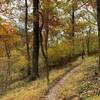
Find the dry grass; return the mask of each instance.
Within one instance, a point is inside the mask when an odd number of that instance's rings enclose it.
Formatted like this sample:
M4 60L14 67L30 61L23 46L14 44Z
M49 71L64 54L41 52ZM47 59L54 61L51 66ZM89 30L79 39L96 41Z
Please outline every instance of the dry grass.
M25 81L18 82L15 84L11 86L16 88L14 89L10 90L12 91L7 91L7 92L6 94L2 96L0 100L39 100L42 95L47 91L49 86L47 84L46 78L44 77L41 78L33 82L27 83L23 82ZM50 85L56 80L60 77L63 76L63 75L66 71L68 69L76 65L80 62L81 59L80 58L76 61L75 61L71 64L69 64L64 66L63 65L61 69L56 69L51 71L50 74ZM19 86L22 85L20 88L16 87L19 83ZM67 66L67 69L66 68Z
M59 90L59 100L64 100L62 99L66 98L66 100L69 100L70 97L74 95L77 95L82 97L82 100L100 100L100 95L94 94L94 97L93 94L90 94L87 98L87 93L83 95L79 92L83 92L83 94L86 90L87 88L87 92L88 92L90 88L88 87L90 87L92 83L88 86L89 85L84 86L85 89L82 90L83 86L81 85L87 84L89 79L88 79L92 73L93 73L96 68L97 64L96 66L97 61L97 57L87 57L84 62L78 69L74 74L73 72L73 75L68 79L66 81L63 85ZM95 84L92 86L95 87ZM99 86L96 87L100 88Z

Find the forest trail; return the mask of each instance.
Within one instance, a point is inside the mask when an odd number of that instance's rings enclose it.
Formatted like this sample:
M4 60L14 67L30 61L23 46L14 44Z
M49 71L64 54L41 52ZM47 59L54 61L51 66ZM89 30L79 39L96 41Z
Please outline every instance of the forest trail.
M68 78L70 78L70 76L74 74L79 68L80 66L83 62L82 60L79 65L78 63L77 67L76 65L75 67L76 68L74 68L70 71L65 74L64 77L63 77L53 86L43 98L45 98L42 100L58 100L58 91L59 89Z

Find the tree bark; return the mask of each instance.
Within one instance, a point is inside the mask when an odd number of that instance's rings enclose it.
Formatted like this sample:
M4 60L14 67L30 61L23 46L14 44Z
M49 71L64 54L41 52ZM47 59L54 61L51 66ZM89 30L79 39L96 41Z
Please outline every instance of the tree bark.
M11 74L11 66L10 57L11 59L10 51L9 47L6 41L3 43L5 44L5 48L7 60L7 70L6 83L6 89L9 85L10 80L9 82L8 79L12 80L10 79L12 79Z
M87 45L87 54L89 57L90 53L90 39L91 27L89 27L89 31L87 33L87 41L86 39Z
M47 82L49 84L49 61L48 61L48 33L49 33L49 26L48 26L48 12L47 11L45 11L45 16L42 15L42 13L39 12L42 18L42 24L39 30L40 33L40 46L41 46L41 51L45 61L46 72L47 72L46 78L47 78ZM42 35L42 30L44 25L44 26L46 33L43 33L43 35ZM43 44L43 41L44 41L44 44ZM43 38L43 37L45 37ZM45 24L44 23L45 23ZM43 40L44 39L44 40Z
M45 62L46 66L47 78L48 85L50 80L49 79L49 67L48 54L48 39L49 29L48 16L48 10L46 10L45 13L45 27L44 25L45 29L45 33L46 31L45 38L45 47L46 57Z
M28 9L27 0L25 0L25 31L26 39L26 43L27 55L27 62L28 60L27 67L28 67L27 70L27 74L30 75L31 73L30 60L30 55L29 48L29 44L28 31L27 25L28 21Z
M33 47L32 60L32 70L31 74L32 78L31 76L32 80L36 80L39 76L38 71L38 67L39 53L39 13L38 15L39 9L39 0L33 0Z
M84 39L84 33L82 31L82 59L84 59L85 51Z
M73 1L72 6L72 47L73 45L72 50L73 48L72 52L72 56L74 56L75 51L74 44L75 30L75 16L74 12L75 8L74 7L74 2L76 1L73 0L72 3Z
M97 17L98 29L98 38L99 50L99 67L98 65L99 72L100 70L100 0L97 0Z

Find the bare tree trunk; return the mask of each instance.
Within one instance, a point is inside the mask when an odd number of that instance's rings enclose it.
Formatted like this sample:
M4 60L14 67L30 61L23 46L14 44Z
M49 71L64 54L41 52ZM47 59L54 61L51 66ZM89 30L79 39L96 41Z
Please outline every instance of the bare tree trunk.
M100 0L97 0L97 17L98 29L98 38L99 50L99 67L98 65L99 72L100 70Z
M9 85L9 83L12 78L10 75L11 75L11 69L10 71L11 67L10 58L11 54L10 56L10 51L6 41L4 42L5 46L5 50L7 59L7 70L6 83L6 89Z
M89 27L89 31L87 33L87 41L86 39L87 45L87 52L88 56L90 53L90 37L91 27Z
M48 55L48 38L49 30L48 17L48 10L46 10L45 13L45 32L46 30L45 39L45 45L46 57L46 65L47 77L48 85L49 83L49 68Z
M72 44L73 48L72 46L73 51L72 49L72 55L74 55L75 51L74 43L75 45L74 41L75 33L75 17L74 12L75 8L74 7L74 2L76 1L73 0L72 3L73 1L72 6Z
M84 59L85 51L84 40L84 33L82 31L82 59Z
M45 64L47 75L46 74L47 80L48 85L49 83L49 68L48 55L48 35L49 31L48 22L48 13L49 12L45 11L45 16L43 16L40 12L42 19L42 24L39 31L40 31L40 41L41 51L43 56L45 60ZM43 33L43 36L42 34L42 30L43 26L44 26L46 33ZM44 24L45 21L45 26ZM44 45L43 43L44 41Z
M33 19L34 17L33 26L33 48L32 61L32 70L31 74L32 78L31 76L32 80L36 80L39 76L38 70L38 66L39 54L39 13L38 15L39 9L39 0L33 0Z
M27 25L28 21L28 9L27 0L25 0L25 4L26 8L25 13L25 31L26 39L26 43L27 55L27 61L28 61L27 65L28 69L27 70L27 74L30 75L31 74L31 70L30 59L30 55L29 48L29 44L28 31Z
M42 43L43 43L43 38L41 34L40 33L41 37L40 35L41 39L40 37L41 42L40 40L41 50L42 54L45 60L45 64L47 75L46 74L47 78L47 82L49 85L49 68L48 57L48 53L46 47L45 49Z

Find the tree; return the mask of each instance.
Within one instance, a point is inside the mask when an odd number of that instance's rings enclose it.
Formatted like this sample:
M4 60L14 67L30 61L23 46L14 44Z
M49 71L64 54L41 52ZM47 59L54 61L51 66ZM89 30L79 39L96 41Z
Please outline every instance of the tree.
M91 30L91 26L89 26L89 30L87 32L86 45L87 43L87 55L91 54L90 53L90 38Z
M98 41L99 43L98 42L99 46L99 72L100 70L100 0L97 0L97 17L98 29Z
M75 9L75 1L73 0L72 5L72 41L73 49L72 53L74 54L74 43L75 31L75 13L74 15Z
M43 23L43 27L45 31L43 33L42 31L42 35L40 31L41 36L41 40L43 40L39 42L41 42L41 49L43 56L45 60L45 67L47 75L47 80L49 84L49 64L48 49L48 38L50 38L49 35L50 31L53 30L53 27L55 30L56 26L59 26L59 19L56 15L55 11L53 10L57 7L54 5L54 1L50 0L43 0L42 3L42 9L41 7L42 14L43 19L42 17L43 20L42 23ZM51 32L52 34L55 32ZM51 29L49 28L52 27Z
M48 24L48 20L49 20L48 17L49 16L48 13L50 12L48 10L47 4L49 7L51 1L45 0L43 1L43 4L44 4L44 17L43 18L44 19L44 23L43 24L44 24L44 29L45 29L44 37L45 39L44 39L44 45L43 45L43 36L41 35L41 39L42 41L41 41L41 51L42 51L43 56L45 60L46 73L47 72L47 80L49 85L49 62L48 62L48 34L49 34L49 24ZM50 9L50 8L49 8ZM42 9L43 10L43 9ZM40 34L41 34L41 33Z
M38 15L39 9L39 0L33 0L33 19L34 17L33 22L33 47L32 60L32 71L31 76L32 80L36 80L39 76L38 71L38 67L39 53L39 13Z
M25 13L25 33L26 37L25 35L26 39L26 43L27 53L27 58L28 62L27 65L28 69L27 72L28 70L27 74L30 75L31 74L30 69L30 58L29 45L28 32L27 24L28 22L28 9L27 0L25 0L25 10L26 8Z

